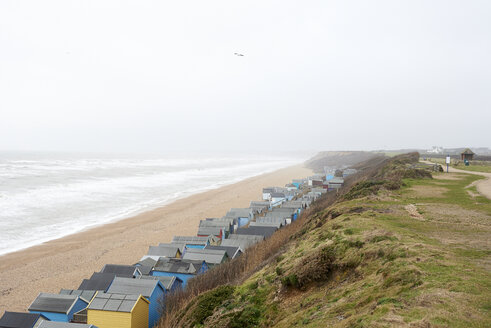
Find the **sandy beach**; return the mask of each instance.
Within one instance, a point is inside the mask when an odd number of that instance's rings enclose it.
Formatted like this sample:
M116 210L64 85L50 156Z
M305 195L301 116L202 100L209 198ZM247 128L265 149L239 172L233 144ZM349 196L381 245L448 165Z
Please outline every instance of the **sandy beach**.
M105 263L122 264L134 264L147 252L149 245L156 245L160 242L170 242L174 235L196 235L199 220L208 217L222 217L231 207L248 207L251 200L261 200L262 188L268 186L282 186L293 179L308 176L312 171L299 165L286 168L244 180L240 182L178 200L166 206L120 221L95 228L0 257L0 316L5 311L25 311L40 291L58 293L61 288L76 289L83 278L88 278L95 271L99 271Z

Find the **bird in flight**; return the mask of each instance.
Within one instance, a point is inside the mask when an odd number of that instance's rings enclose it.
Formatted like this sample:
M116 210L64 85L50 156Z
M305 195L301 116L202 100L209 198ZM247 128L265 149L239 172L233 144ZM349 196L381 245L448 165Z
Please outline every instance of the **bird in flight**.
M237 56L245 56L243 54L237 53L233 53Z

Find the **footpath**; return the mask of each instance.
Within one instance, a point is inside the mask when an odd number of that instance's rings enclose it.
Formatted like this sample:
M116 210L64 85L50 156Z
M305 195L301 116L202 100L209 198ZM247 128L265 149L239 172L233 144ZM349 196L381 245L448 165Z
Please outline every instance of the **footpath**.
M485 177L485 179L477 181L475 183L476 188L478 192L489 199L491 199L491 173L479 172L473 171L469 171L457 169L451 166L449 166L449 172L452 173L462 173L478 175ZM423 163L434 164L433 162L427 161L422 161ZM446 173L446 166L442 164L442 166Z

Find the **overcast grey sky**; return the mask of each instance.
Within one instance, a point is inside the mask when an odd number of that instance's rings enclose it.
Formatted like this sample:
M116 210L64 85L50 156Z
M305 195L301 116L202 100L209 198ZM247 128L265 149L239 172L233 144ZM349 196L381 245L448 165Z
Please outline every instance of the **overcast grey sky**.
M1 0L0 5L0 150L144 151L259 149L368 149L443 146L491 146L491 2L470 0L302 1L231 1L97 1Z

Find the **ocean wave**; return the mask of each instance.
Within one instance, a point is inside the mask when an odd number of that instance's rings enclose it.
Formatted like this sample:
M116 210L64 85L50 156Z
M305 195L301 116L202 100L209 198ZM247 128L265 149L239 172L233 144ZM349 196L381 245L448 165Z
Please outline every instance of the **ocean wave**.
M249 158L242 156L236 157L212 158L208 157L188 159L179 158L171 159L91 159L23 161L4 161L0 165L0 228L2 232L0 239L0 254L8 253L81 231L95 226L112 222L164 205L177 199L232 183L300 162L286 158Z

